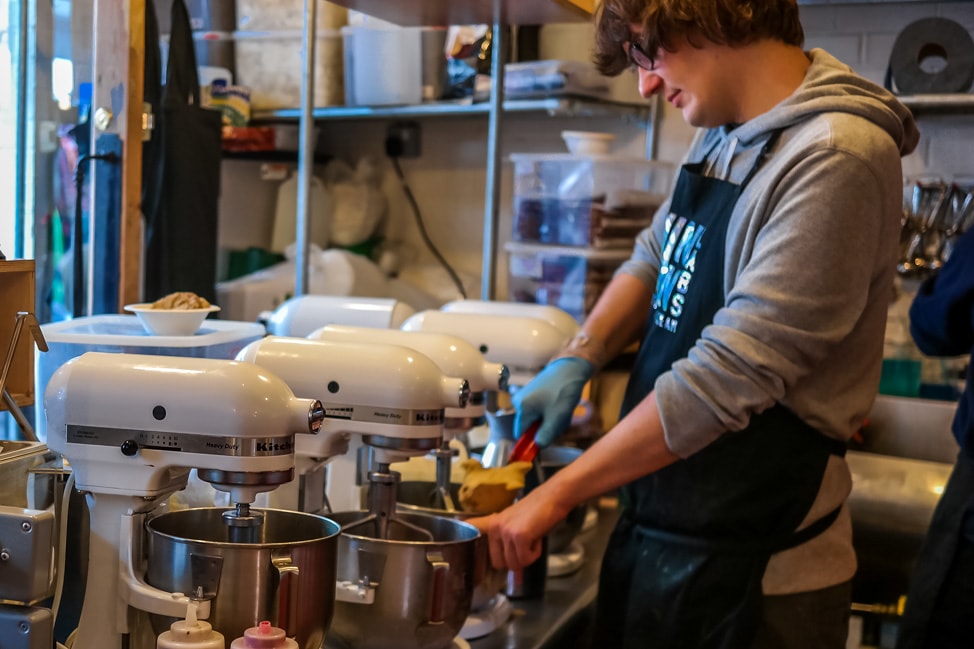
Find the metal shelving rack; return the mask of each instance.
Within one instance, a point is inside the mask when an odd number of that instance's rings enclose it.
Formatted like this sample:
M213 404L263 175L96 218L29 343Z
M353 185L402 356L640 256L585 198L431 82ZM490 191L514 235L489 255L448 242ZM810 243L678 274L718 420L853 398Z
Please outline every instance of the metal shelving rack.
M545 113L551 116L580 117L616 117L632 120L641 124L648 124L652 110L649 104L632 104L616 103L577 97L555 97L550 98L523 100L504 100L503 113ZM486 103L454 102L446 101L404 106L335 106L314 108L312 115L315 120L424 118L487 116L491 107ZM257 123L275 123L299 120L301 115L300 109L278 109L254 112L250 121Z
M499 173L501 165L500 134L502 112L543 111L567 115L596 114L605 115L607 110L621 110L616 105L565 99L539 100L535 102L504 101L504 25L587 20L592 14L595 0L387 0L331 0L339 5L403 25L492 24L491 95L487 104L434 104L391 108L339 107L317 109L313 106L317 0L305 0L305 26L303 36L304 67L301 88L301 107L296 111L278 111L254 114L256 120L298 119L300 133L297 172L298 177L296 227L296 270L295 295L307 293L309 242L309 206L314 147L313 137L314 121L321 119L335 119L440 116L486 114L488 119L487 156L481 297L485 299L494 299L498 226ZM655 102L645 108L652 123L656 123ZM655 132L647 135L647 152L655 149ZM626 111L611 114L631 114L635 107L627 107Z

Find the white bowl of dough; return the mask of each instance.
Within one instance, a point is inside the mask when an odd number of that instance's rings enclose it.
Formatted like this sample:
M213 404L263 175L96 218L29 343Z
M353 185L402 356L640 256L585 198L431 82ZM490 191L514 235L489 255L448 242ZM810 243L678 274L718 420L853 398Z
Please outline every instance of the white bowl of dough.
M124 310L134 313L149 334L160 336L187 336L196 334L209 314L219 311L220 307L209 303L204 299L191 294L173 294L152 303L142 303L125 305Z

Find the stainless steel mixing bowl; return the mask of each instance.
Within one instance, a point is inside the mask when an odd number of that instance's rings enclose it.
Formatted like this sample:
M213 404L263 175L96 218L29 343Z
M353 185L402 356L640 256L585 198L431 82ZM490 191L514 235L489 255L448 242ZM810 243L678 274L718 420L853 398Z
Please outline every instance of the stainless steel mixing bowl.
M400 483L397 495L397 506L400 511L436 516L446 516L460 521L479 515L461 510L449 511L435 507L436 498L434 494L436 483L426 481L405 481ZM475 585L471 603L471 611L478 611L490 604L492 600L506 585L506 572L492 567L489 558L489 545L485 536L481 536L476 546ZM459 503L459 484L451 484L451 495L453 503Z
M329 634L329 643L352 649L445 649L453 643L470 611L478 567L477 549L481 536L475 527L461 521L445 517L399 512L396 518L431 534L432 538L395 522L389 526L390 538L377 538L373 524L353 525L368 515L365 511L334 512L330 517L344 527L339 540L337 577L338 585L334 619Z
M193 593L202 587L204 594L215 592L208 622L228 639L242 637L246 629L266 620L286 630L289 637L294 637L302 649L319 649L329 628L334 610L335 582L340 525L328 518L297 512L265 509L259 540L250 544L229 542L222 508L199 508L171 512L158 516L147 522L148 565L146 579L150 585L170 592ZM168 629L173 619L152 615L156 634Z

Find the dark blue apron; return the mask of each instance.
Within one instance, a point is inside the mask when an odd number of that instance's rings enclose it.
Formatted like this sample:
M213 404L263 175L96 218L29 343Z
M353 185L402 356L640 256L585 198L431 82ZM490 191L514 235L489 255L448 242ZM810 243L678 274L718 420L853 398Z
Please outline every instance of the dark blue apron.
M771 554L802 543L825 530L837 518L838 510L796 533L818 493L830 454L845 453L845 444L822 435L780 404L752 417L746 430L726 433L701 451L622 488L623 511L604 556L598 597L597 636L599 648L652 649L737 649L751 644L760 618L761 581ZM689 352L724 303L724 251L728 221L743 188L759 168L778 135L773 134L741 185L703 175L703 163L684 164L672 197L668 229L647 331L634 365L622 407L623 416L652 391L656 378Z

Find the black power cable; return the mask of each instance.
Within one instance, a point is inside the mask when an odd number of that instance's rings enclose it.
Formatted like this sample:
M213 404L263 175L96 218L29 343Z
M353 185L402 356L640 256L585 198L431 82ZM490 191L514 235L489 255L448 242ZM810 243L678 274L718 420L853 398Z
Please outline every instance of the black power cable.
M91 160L103 160L113 162L119 161L119 156L112 152L103 154L90 154L81 156L76 163L74 183L76 191L72 241L73 253L73 285L72 289L73 305L73 317L81 317L84 312L84 281L83 248L82 199L84 181L84 165Z
M418 204L409 186L402 170L397 156L390 155L390 159L401 184L404 193L412 209L420 235L427 247L447 273L455 285L462 298L466 299L467 295L460 278L436 247L430 238L425 227Z

